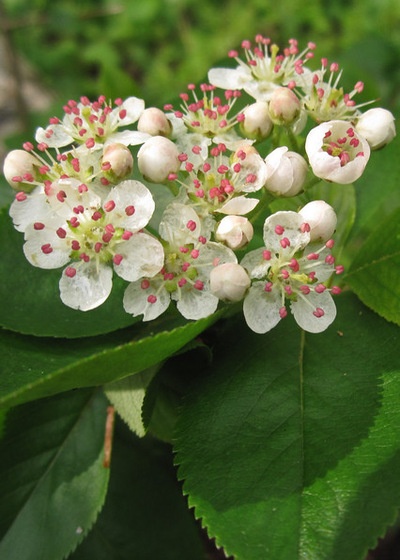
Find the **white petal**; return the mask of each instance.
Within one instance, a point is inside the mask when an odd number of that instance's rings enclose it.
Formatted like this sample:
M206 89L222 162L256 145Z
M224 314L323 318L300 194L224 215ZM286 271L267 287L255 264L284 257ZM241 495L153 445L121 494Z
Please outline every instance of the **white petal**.
M177 292L173 292L172 297L174 299L178 299L177 303L177 307L180 313L187 319L196 320L207 317L216 311L219 301L217 297L205 290L197 290L193 288L193 289L182 290L180 300Z
M124 100L122 104L118 109L114 109L118 114L118 118L119 126L123 126L135 123L137 121L144 110L145 106L144 100L133 96ZM126 110L126 116L120 119L119 114L121 110Z
M119 254L123 257L119 265L114 264L114 268L116 273L125 280L130 281L135 281L143 277L151 277L158 273L164 264L164 251L160 241L145 233L135 233L129 240L118 245L117 249Z
M282 306L282 298L279 288L274 287L271 292L265 292L265 282L256 282L251 287L248 294L244 300L243 309L244 316L247 324L254 332L262 334L267 332L277 325L281 319L279 311Z
M49 126L46 130L41 127L36 130L35 139L37 143L44 143L51 147L63 147L68 145L73 142L73 138L67 131L63 124L57 124ZM53 132L49 135L49 131Z
M183 204L173 202L167 206L163 214L159 227L159 233L164 240L174 247L178 247L197 241L201 231L201 225L199 217L191 207ZM191 224L190 228L187 224Z
M283 251L292 254L298 250L303 249L310 241L310 232L301 232L300 228L304 221L302 217L297 212L287 211L279 211L267 218L264 225L264 231L263 236L266 248L276 253L281 254L283 250L281 244L281 239L286 238L290 241L290 246ZM281 235L276 233L276 229L277 225L283 227L284 231Z
M142 144L151 137L149 134L137 131L123 130L125 131L116 132L109 136L106 141L105 145L116 143L120 143L126 146L134 145L138 145Z
M208 73L208 81L213 85L219 87L223 89L234 90L242 89L249 80L251 80L251 75L250 71L246 71L243 67L238 67L237 69L219 68L215 68L211 69Z
M315 333L319 333L327 329L329 325L333 322L336 316L336 307L331 294L327 291L318 294L317 292L311 292L306 296L299 294L297 301L291 303L291 309L296 321L301 328L308 332ZM314 313L318 307L324 311L324 315L320 317L315 316Z
M260 279L266 277L271 265L271 262L266 260L263 258L264 248L260 248L249 252L245 255L240 264L249 272L251 278L256 279Z
M15 229L21 232L25 231L29 225L35 222L47 222L53 213L52 210L47 202L47 198L42 187L40 186L35 188L31 193L27 194L25 200L19 200L15 199L10 208L9 213L10 217L12 218Z
M112 267L100 264L98 267L93 263L80 262L72 266L76 271L75 276L71 277L63 271L59 284L61 301L66 305L76 310L87 311L93 309L101 305L108 297L112 288Z
M244 196L238 196L233 198L224 204L219 210L219 212L224 214L231 215L245 215L251 211L256 207L260 200Z
M143 314L143 321L149 321L155 319L167 309L170 303L170 295L164 287L156 282L150 282L149 287L145 289L142 286L142 281L138 281L130 284L126 289L123 300L123 305L126 312L131 314L135 317L139 315ZM148 301L149 296L155 296L156 300L152 303Z
M45 269L54 269L66 265L70 260L70 249L67 243L56 235L54 225L58 225L58 223L50 222L50 227L47 223L43 230L35 230L33 225L28 226L25 233L26 242L24 244L23 249L25 256L30 263L34 266Z
M104 207L106 207L108 202L113 201L115 205L114 209L107 213L113 225L128 229L133 232L138 231L147 225L155 209L155 204L152 196L148 188L140 182L135 180L127 180L120 183L111 190L104 202ZM129 207L133 207L133 215L129 211Z

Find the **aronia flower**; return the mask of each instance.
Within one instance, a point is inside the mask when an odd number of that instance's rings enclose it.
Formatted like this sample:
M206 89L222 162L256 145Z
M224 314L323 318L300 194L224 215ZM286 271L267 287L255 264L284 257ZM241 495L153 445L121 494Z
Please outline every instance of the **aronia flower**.
M305 66L308 60L313 57L314 43L309 42L307 48L300 52L297 42L294 38L289 41L289 45L280 54L278 45L271 44L271 40L258 34L255 38L256 45L253 47L250 41L246 40L242 42L246 61L240 59L238 51L230 51L229 56L237 61L238 65L236 69L224 68L214 68L209 71L208 76L209 82L222 89L235 90L244 90L252 97L258 101L268 101L273 91L278 87L287 86L292 89L303 85L304 79L310 71Z
M347 121L335 120L320 124L312 129L308 134L306 139L305 148L313 173L318 177L329 181L341 184L348 184L357 180L363 173L370 156L370 147L367 141L361 136L356 131Z
M146 277L131 283L126 290L123 301L124 309L134 316L143 315L143 320L148 321L154 319L163 313L169 306L171 300L176 301L178 311L187 319L197 320L211 315L217 309L219 298L210 291L210 273L216 267L227 262L237 263L235 255L230 249L219 243L210 241L201 234L201 222L194 210L188 206L173 201L166 209L161 220L159 231L164 244L165 258L164 264L160 272L152 277Z
M151 217L154 210L154 202L148 189L138 181L124 181L112 189L104 200L96 194L83 186L75 179L62 179L48 187L47 205L51 209L48 214L37 214L35 210L36 198L14 202L14 220L19 221L18 204L25 202L21 209L24 214L28 213L30 205L36 220L25 227L25 243L23 249L26 257L33 266L46 269L65 267L59 283L61 300L69 307L85 311L98 307L105 301L111 292L113 269L124 280L133 281L143 276L152 276L160 270L163 264L163 250L159 241L142 231Z
M118 132L118 128L133 124L138 120L144 109L144 100L134 97L130 97L125 100L115 99L114 105L106 100L105 96L100 96L96 101L92 102L86 97L82 97L79 102L71 99L64 107L65 116L62 121L56 117L50 119L49 125L45 128L39 128L36 133L36 141L55 148L64 147L73 143L90 149L111 143L120 143L126 145L137 145L143 143L150 135L139 131L125 130Z
M332 323L336 315L336 306L330 293L339 293L339 287L326 288L325 283L334 272L340 273L344 270L339 266L335 267L335 260L331 253L333 241L329 239L324 245L310 244L309 226L298 213L290 211L280 211L266 218L263 235L265 246L250 252L240 261L252 280L252 284L244 300L243 310L245 319L249 327L256 333L265 333L278 324L287 314L286 301L288 301L295 320L302 329L312 333L322 332Z

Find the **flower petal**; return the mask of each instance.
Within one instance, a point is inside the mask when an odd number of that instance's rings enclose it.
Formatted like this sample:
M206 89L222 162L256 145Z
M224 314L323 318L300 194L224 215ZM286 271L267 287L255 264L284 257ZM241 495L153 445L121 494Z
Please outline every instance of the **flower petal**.
M243 309L244 316L247 324L254 332L262 334L267 332L276 326L281 319L279 312L282 306L282 297L279 289L275 285L270 292L265 292L265 282L256 282L251 287L247 295L244 300Z
M160 282L150 280L147 287L143 287L143 281L132 282L126 289L123 300L123 305L126 312L131 314L135 317L139 315L143 314L143 321L149 321L156 318L166 311L170 303L170 295Z
M291 302L291 310L298 325L307 332L314 333L319 333L327 329L329 325L333 322L336 316L336 306L330 293L327 290L321 293L311 292L307 296L299 294L297 301Z
M143 277L151 277L158 273L164 264L164 251L160 241L145 233L136 233L128 240L118 245L118 254L123 257L119 264L114 264L114 269L117 274L125 280L130 281L135 281Z
M140 182L135 180L127 180L120 183L111 190L104 202L103 206L106 207L111 201L115 204L114 208L108 212L111 222L119 227L125 228L134 232L138 231L147 225L155 209L155 204L152 196L148 188Z
M74 309L85 311L93 309L101 305L108 297L112 288L112 268L106 265L93 263L80 262L64 270L59 283L60 293L60 297L64 304ZM76 271L74 276L67 273L72 268Z
M172 298L177 300L177 309L186 319L193 320L201 319L207 317L216 311L219 301L217 297L205 290L187 289L183 289L179 298L178 292L172 292Z

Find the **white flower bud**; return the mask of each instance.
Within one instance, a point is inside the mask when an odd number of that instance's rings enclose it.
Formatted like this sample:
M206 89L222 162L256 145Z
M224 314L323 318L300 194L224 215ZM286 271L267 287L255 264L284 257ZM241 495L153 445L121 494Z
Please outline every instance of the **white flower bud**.
M139 170L145 178L151 182L158 183L166 181L169 175L178 171L181 163L178 158L179 152L175 144L170 140L162 136L155 136L146 141L139 150L137 158Z
M132 172L134 163L133 161L133 157L128 147L119 143L110 144L105 147L102 160L102 167L105 171L105 175L109 175L113 179L119 180L125 178Z
M337 217L333 208L323 200L317 200L309 202L299 212L305 223L308 223L310 227L310 239L312 242L320 240L324 242L331 238L336 228L337 222Z
M308 165L304 158L296 152L289 151L285 145L272 151L265 159L267 170L267 179L265 185L267 190L278 195L287 197L297 195L302 189L304 185L308 170Z
M242 248L250 242L253 236L254 232L253 226L249 220L242 216L229 215L223 218L218 225L216 232L216 240L223 242L229 247L234 250Z
M301 109L301 105L299 100L295 93L290 88L282 87L273 91L269 103L269 113L272 120L275 124L282 125L289 125L295 122L298 117L299 117Z
M390 142L396 136L395 121L393 114L388 110L381 108L372 108L359 117L355 126L356 132L366 139L372 150L380 149Z
M172 125L163 111L155 107L151 107L144 110L139 119L137 125L137 129L141 132L147 133L153 136L169 136L172 130Z
M248 274L242 266L236 263L229 262L219 265L212 269L210 276L210 289L211 293L223 301L232 302L237 302L243 299L244 296L251 283Z
M259 101L248 106L243 112L245 118L240 127L247 138L261 140L267 138L270 134L273 128L273 123L270 116L268 108L268 103L263 101Z
M8 153L4 161L3 172L6 180L14 190L29 192L36 187L37 183L33 183L33 181L41 164L34 155L24 150L17 149Z

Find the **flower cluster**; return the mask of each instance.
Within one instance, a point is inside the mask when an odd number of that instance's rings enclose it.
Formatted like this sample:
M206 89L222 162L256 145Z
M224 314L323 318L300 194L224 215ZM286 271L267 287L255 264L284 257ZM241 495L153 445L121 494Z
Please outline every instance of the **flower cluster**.
M254 41L242 41L243 56L232 50L228 55L237 62L236 68L212 68L208 75L209 84L190 85L179 97L178 106L146 107L144 100L134 97L109 101L103 95L93 102L86 98L66 102L63 118L52 117L47 126L36 130L35 143L25 142L21 148L10 152L4 162L4 176L16 193L9 212L16 229L24 235L23 253L33 266L45 269L62 269L59 284L61 301L73 309L87 311L102 305L112 290L114 272L127 283L121 303L127 313L151 321L173 306L189 321L211 316L219 306L241 302L247 325L258 334L268 332L290 311L301 328L314 334L325 330L336 318L335 296L341 289L331 281L344 270L336 261L333 236L338 222L334 207L313 196L313 184L320 181L346 185L361 178L372 150L381 149L396 135L393 114L382 108L361 109L370 102L356 103L354 97L362 93L363 85L359 80L348 94L340 84L342 72L338 64L321 57L318 68L312 69L317 46L310 42L302 51L293 38L283 50L259 34ZM310 202L304 205L296 198L285 211L272 212L271 205L276 198L288 199L301 195ZM164 204L159 213L158 224L153 215L157 204ZM170 191L169 197L159 196L160 188Z

